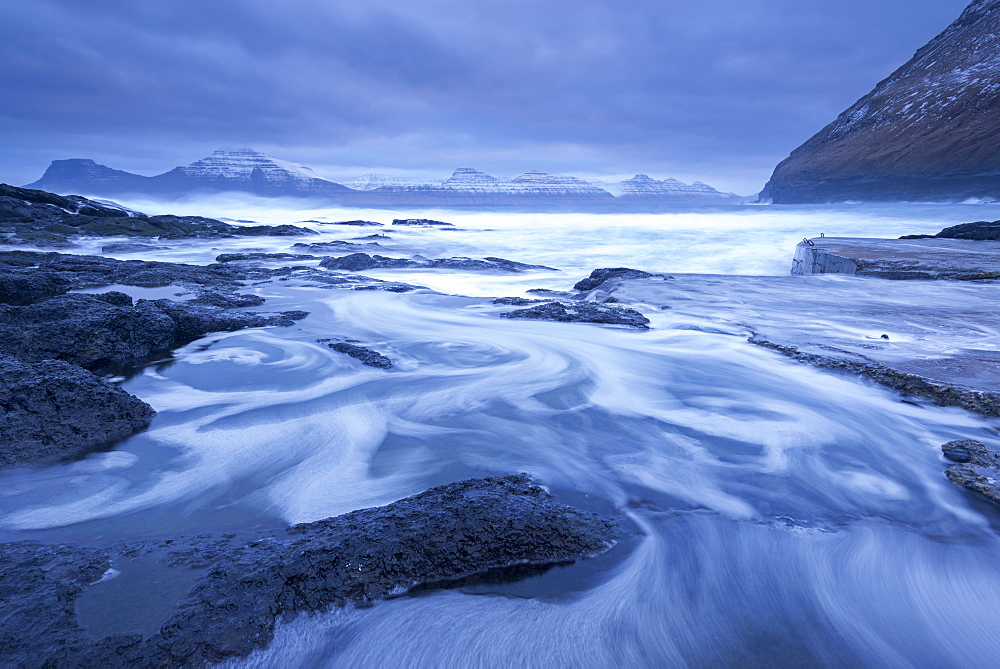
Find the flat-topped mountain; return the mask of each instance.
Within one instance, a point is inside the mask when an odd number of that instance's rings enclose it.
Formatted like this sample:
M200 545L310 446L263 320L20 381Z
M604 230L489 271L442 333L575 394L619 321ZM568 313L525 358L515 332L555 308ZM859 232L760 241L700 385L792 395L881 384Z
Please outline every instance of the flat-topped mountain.
M781 162L762 192L761 199L781 203L833 202L854 200L913 201L952 201L973 198L1000 198L1000 0L974 0L954 23L915 53L914 57Z
M347 181L346 185L321 178L309 167L275 158L250 149L219 149L208 157L159 175L149 177L113 169L88 159L54 160L41 179L26 186L61 193L82 193L99 196L137 195L169 198L202 193L241 192L268 197L294 197L319 198L338 204L358 206L500 206L654 204L705 204L738 202L744 199L730 193L722 193L699 182L689 186L674 179L658 181L643 174L617 184L597 184L571 176L531 171L512 178L496 177L468 167L460 167L444 181L426 182L389 175L369 174Z

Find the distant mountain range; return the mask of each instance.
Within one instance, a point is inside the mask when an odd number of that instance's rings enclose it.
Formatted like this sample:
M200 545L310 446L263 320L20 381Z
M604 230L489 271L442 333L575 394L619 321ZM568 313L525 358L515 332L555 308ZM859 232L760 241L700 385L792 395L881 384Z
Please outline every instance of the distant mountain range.
M495 177L471 168L459 168L448 178L440 182L426 183L384 175L370 174L350 180L343 184L321 178L306 166L277 159L250 149L219 149L208 157L156 176L148 177L113 169L88 159L54 160L42 177L26 187L66 194L82 194L107 197L131 195L173 198L202 193L241 192L267 197L291 197L324 199L338 204L360 206L475 206L721 204L744 203L748 198L719 191L699 182L689 185L673 179L657 180L643 174L615 184L596 184L569 176L533 171L508 179Z
M858 201L959 201L971 198L1000 199L1000 0L974 0L954 23L916 52L915 56L779 164L760 198L779 203L808 203Z

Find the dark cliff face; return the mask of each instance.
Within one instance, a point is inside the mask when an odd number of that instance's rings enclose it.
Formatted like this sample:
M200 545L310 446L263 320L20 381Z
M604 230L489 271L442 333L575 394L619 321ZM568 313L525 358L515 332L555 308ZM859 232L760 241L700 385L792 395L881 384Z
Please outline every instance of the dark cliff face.
M953 24L915 53L914 57L780 163L762 192L761 199L781 203L808 203L854 201L953 201L975 197L1000 198L1000 0L974 0Z

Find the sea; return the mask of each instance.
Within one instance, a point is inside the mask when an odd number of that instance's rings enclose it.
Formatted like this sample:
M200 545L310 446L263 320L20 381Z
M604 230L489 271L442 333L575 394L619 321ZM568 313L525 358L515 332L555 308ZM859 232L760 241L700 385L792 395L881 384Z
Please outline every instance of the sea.
M1000 448L1000 420L911 401L862 379L812 368L746 342L747 333L712 327L727 314L705 308L681 327L662 317L647 332L614 326L500 319L492 297L533 295L529 289L567 290L597 267L623 267L670 274L788 276L795 244L812 236L898 237L971 221L1000 219L998 204L756 205L684 208L657 213L609 214L307 208L293 201L209 197L181 202L124 201L138 211L221 217L241 224L297 224L316 230L318 236L166 241L157 250L120 253L113 257L208 264L221 252L309 252L291 244L342 240L380 243L379 254L411 258L498 257L552 268L510 275L441 270L379 270L365 275L420 287L409 292L355 291L294 279L249 284L244 291L267 298L260 311L303 309L311 315L290 328L262 328L208 335L116 382L158 410L151 427L114 448L72 463L0 473L0 539L109 545L134 539L284 526L386 503L467 477L528 472L563 501L620 520L627 533L609 553L510 583L484 583L410 593L364 608L340 608L280 623L269 647L231 665L242 667L501 667L846 666L989 667L1000 659L1000 512L948 483L940 443L970 437ZM318 341L352 341L390 357L393 370L372 369ZM183 285L157 288L116 287L138 298L191 298ZM453 223L454 227L392 227L392 219L420 217ZM98 255L107 240L93 239L67 252ZM382 228L331 225L352 218L381 222ZM840 291L871 284L872 279L844 278ZM316 267L318 259L271 262ZM390 239L357 240L377 232Z

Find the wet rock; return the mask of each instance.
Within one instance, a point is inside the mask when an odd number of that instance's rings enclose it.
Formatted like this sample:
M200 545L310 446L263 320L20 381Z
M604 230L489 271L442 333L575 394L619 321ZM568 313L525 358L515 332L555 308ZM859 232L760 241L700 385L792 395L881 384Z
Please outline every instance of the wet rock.
M44 298L65 293L72 285L71 281L55 273L42 271L32 268L0 268L0 302L12 305L27 305Z
M1000 221L978 221L947 227L934 236L940 238L949 238L960 239L1000 241Z
M487 257L481 260L477 259L460 257L456 258L440 259L428 261L428 266L435 269L458 269L462 270L518 273L526 271L559 271L551 267L522 263L497 257Z
M933 381L920 375L904 372L878 362L855 355L850 358L834 355L823 355L803 352L793 346L772 342L754 333L747 342L774 350L794 359L814 366L841 371L867 378L907 396L921 397L941 406L954 406L987 416L1000 416L1000 394L972 389L956 384L952 385Z
M421 585L429 586L519 564L527 568L570 561L603 553L614 544L620 531L613 523L557 502L524 474L468 480L437 487L392 504L261 534L244 543L231 542L229 537L174 538L161 542L144 542L102 550L68 546L47 546L26 542L0 545L0 597L4 597L5 636L0 644L0 663L62 666L148 666L207 665L245 656L271 642L277 620L348 604L365 605ZM149 639L128 631L98 640L90 639L75 616L74 605L86 589L99 588L115 554L146 554L175 566L211 566L164 623Z
M450 223L438 221L430 219L416 218L412 218L408 219L395 219L392 221L392 225L397 226L439 226L454 227L454 225Z
M363 253L355 253L347 256L328 258L321 262L319 266L331 269L339 269L351 271L363 271L373 269L438 269L516 273L532 270L540 270L557 271L552 268L538 265L532 265L495 257L476 259L462 257L416 261L407 259L391 258L379 255L370 255Z
M273 226L238 226L205 217L164 215L150 216L111 203L94 201L78 196L61 196L43 191L15 187L0 183L0 239L9 244L26 244L42 246L68 246L71 238L82 235L93 236L118 236L171 239L188 238L230 238L240 236L262 236L319 234L312 230L289 225Z
M66 294L26 306L0 306L0 354L16 356L26 361L63 360L92 371L116 371L178 347L211 332L275 325L288 326L300 312L277 315L236 312L167 300L139 300L133 305L109 303L107 299L88 294Z
M492 300L491 303L496 304L514 306L520 306L547 302L549 300L537 299L533 299L518 297L500 297Z
M291 236L314 235L320 234L315 231L308 228L286 224L275 226L258 225L248 226L235 226L231 232L237 236Z
M226 253L218 255L215 259L217 263L224 263L240 261L257 260L305 260L316 259L316 256L306 254L288 253L247 252L245 253ZM292 246L305 246L302 244L296 244Z
M326 222L308 221L324 225L333 225L356 226L382 226L382 224L378 222L362 220L352 220L348 221Z
M580 291L589 291L598 288L611 279L640 279L654 276L653 274L640 270L621 267L616 268L601 268L593 270L588 278L582 279L574 285L574 289Z
M371 349L366 347L348 343L340 342L336 343L328 343L327 346L333 350L343 353L362 362L364 365L384 369L391 369L394 365L391 359Z
M983 443L973 440L958 440L945 443L941 447L945 457L956 463L948 468L946 474L950 482L955 485L972 491L995 503L1000 503L1000 453L991 450Z
M501 313L499 317L513 319L525 319L622 325L642 329L649 329L649 320L639 312L632 309L623 307L599 305L587 302L550 302L523 309Z
M376 242L360 244L344 241L335 240L330 242L304 243L300 242L293 245L293 248L300 248L318 252L341 251L355 249L362 249L366 248L371 249L379 248L382 246Z
M61 459L79 457L91 451L110 446L147 427L155 413L150 405L73 364L52 360L30 363L0 354L0 468L21 464L49 463Z
M258 295L233 293L210 291L206 291L197 297L187 301L186 304L193 304L204 305L226 309L230 309L254 307L264 304L266 300Z
M134 242L114 242L102 246L101 253L132 253L145 252L170 249L170 247L159 245L145 244Z
M416 267L420 264L412 260L391 258L379 255L369 255L365 253L355 253L345 256L327 258L320 262L320 266L330 269L353 271L362 271L374 269L392 269Z

